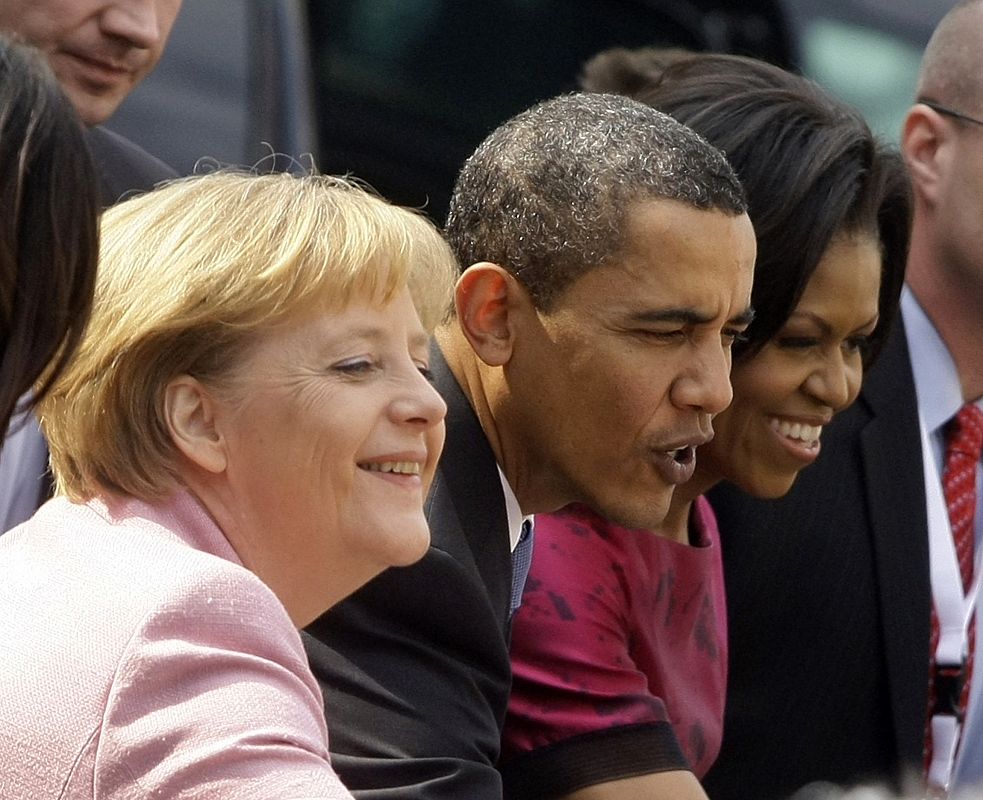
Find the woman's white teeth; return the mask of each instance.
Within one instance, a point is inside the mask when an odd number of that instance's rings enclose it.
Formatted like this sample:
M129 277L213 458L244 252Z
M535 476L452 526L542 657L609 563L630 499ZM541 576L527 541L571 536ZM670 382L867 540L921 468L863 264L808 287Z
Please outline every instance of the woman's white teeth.
M771 422L771 428L784 437L808 443L815 443L819 440L822 430L822 426L818 426L784 421L773 418Z
M362 466L369 471L385 472L412 475L419 475L421 471L421 466L418 462L412 461L407 461L403 462L391 462L369 463Z

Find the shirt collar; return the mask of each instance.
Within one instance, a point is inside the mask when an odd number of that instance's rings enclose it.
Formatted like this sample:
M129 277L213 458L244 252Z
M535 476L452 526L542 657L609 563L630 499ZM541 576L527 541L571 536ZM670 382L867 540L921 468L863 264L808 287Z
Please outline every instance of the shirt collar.
M498 466L498 471L503 491L506 507L510 541L510 551L514 551L521 535L523 524L528 521L531 525L533 519L532 515L523 516L517 499L502 469Z
M912 367L919 413L929 432L934 433L944 426L959 410L963 404L961 387L957 370L949 351L935 327L909 288L905 285L901 301L902 312Z
M90 499L86 504L106 520L114 524L129 520L133 524L150 527L159 532L163 530L194 548L242 566L241 560L225 534L218 526L204 505L189 491L183 488L177 490L164 500L148 502L132 496L120 496L107 493Z

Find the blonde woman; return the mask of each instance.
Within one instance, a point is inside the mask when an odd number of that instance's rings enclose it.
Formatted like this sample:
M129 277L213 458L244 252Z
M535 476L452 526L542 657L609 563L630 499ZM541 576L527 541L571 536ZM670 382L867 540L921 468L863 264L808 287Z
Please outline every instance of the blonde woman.
M60 495L0 540L0 607L7 622L0 662L0 794L5 798L349 798L329 763L322 702L296 630L388 566L415 562L430 544L422 503L442 445L445 405L428 381L428 333L446 309L456 270L453 257L430 222L338 178L218 173L175 183L106 212L94 315L79 351L40 408Z

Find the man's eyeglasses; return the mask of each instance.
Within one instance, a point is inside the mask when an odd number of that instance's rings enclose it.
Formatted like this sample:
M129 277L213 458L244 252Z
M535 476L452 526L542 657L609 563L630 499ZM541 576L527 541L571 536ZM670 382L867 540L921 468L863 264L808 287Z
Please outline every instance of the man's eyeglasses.
M940 114L947 116L977 125L983 126L983 120L971 116L929 100L923 99L919 99L917 102L927 106Z

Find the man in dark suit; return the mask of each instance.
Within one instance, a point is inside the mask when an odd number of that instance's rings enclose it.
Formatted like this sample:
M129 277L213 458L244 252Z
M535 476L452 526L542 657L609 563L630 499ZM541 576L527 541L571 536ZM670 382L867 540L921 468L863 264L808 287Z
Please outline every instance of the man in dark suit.
M16 35L39 49L46 57L60 85L88 127L87 139L101 184L103 204L109 206L131 192L144 191L177 174L166 165L119 135L101 126L136 86L153 69L160 57L183 0L0 0L0 30ZM46 446L34 418L15 417L0 456L0 533L28 518L49 495Z
M530 516L580 500L626 525L652 527L664 518L673 487L692 473L694 447L711 435L711 417L729 403L729 343L746 326L755 244L740 187L722 155L677 122L632 100L606 95L571 95L541 104L505 123L482 144L461 170L452 198L446 233L465 269L457 285L455 314L437 332L433 363L436 382L448 403L447 444L426 506L434 540L427 556L413 567L390 570L307 629L308 653L325 694L333 763L356 797L500 800L503 788L495 766L510 683L508 628L528 568Z
M126 138L103 126L95 126L87 130L87 140L101 183L101 195L104 206L109 206L131 195L148 191L161 182L177 177L177 173L173 169Z
M983 29L983 1L961 2L939 25L924 55L916 103L906 116L901 145L913 179L915 214L901 319L885 351L866 379L857 405L840 415L822 436L822 454L781 501L758 502L724 486L710 494L720 525L728 600L731 662L722 752L704 784L714 800L782 799L809 782L899 781L906 774L945 786L954 761L935 737L925 737L929 715L946 724L955 723L955 710L929 706L930 663L941 652L932 648L933 604L938 617L946 590L958 584L957 604L964 608L964 587L941 568L956 563L945 505L926 501L942 495L943 436L951 418L965 405L983 406L983 122L983 56L978 45ZM983 698L983 679L975 677L971 704ZM979 510L975 520L977 542L983 528Z

